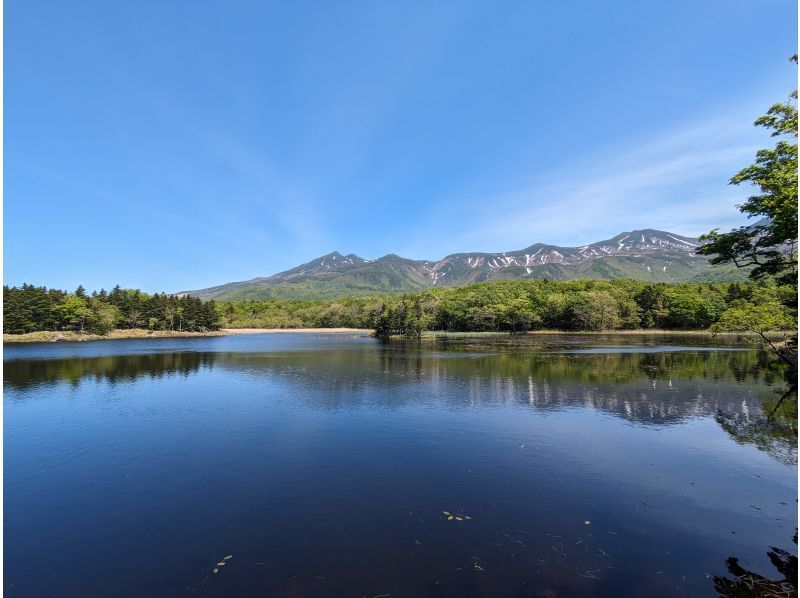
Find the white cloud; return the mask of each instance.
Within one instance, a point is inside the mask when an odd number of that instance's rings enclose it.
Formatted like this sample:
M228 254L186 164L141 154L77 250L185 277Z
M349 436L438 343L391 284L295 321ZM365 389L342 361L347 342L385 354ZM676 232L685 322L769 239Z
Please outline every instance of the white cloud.
M516 183L463 193L434 208L425 220L432 222L450 222L458 232L447 235L444 247L431 226L425 230L405 249L408 254L433 258L456 251L496 251L518 249L536 242L546 242L563 245L581 245L610 237L624 230L656 228L688 235L698 235L715 227L725 228L742 224L746 219L735 208L750 190L728 186L730 176L753 159L756 149L770 142L764 133L749 125L758 110L749 105L733 112L666 132L652 139L628 142L620 149L595 147L593 152L554 172L529 178L521 177Z

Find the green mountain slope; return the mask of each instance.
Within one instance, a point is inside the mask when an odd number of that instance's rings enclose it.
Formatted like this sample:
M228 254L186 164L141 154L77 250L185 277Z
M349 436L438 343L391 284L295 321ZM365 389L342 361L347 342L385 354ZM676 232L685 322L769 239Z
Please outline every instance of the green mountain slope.
M204 299L241 300L276 298L295 299L332 298L349 295L389 294L415 291L438 286L460 286L484 281L534 279L570 280L581 279L632 279L653 282L695 282L743 280L747 273L730 266L711 266L707 258L695 254L700 240L662 231L648 229L622 233L611 239L580 247L564 247L536 244L519 251L496 253L464 253L454 254L437 261L411 260L392 254L373 260L334 252L275 275L226 284L211 288L184 292Z

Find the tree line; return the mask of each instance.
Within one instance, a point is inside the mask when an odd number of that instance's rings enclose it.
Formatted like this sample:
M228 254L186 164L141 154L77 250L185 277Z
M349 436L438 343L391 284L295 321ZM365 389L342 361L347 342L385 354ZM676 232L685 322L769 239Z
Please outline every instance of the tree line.
M517 333L541 329L588 331L639 329L701 330L748 330L757 324L768 330L792 329L796 326L795 315L790 307L795 292L791 285L779 285L771 281L718 283L651 284L628 280L571 282L528 280L473 284L463 287L439 288L398 296L368 297L350 297L333 300L277 300L221 302L217 305L223 327L258 327L281 328L308 327L349 327L374 329L377 336L405 335L414 336L426 330L463 332L486 331Z
M144 328L153 330L204 331L226 328L250 328L345 327L373 329L380 338L394 335L417 336L425 331L522 333L533 330L591 331L645 329L692 330L783 330L796 328L796 312L791 307L796 290L790 285L781 285L771 281L711 283L652 284L629 280L597 281L552 281L528 280L482 283L461 287L439 288L398 296L348 297L332 300L278 300L217 302L161 293L150 295L139 290L118 288L87 294L82 286L72 293L25 284L20 287L4 286L3 329L7 334L41 331L74 331L104 334L114 329Z
M150 295L137 289L121 289L118 285L109 292L102 290L88 294L81 285L72 293L61 290L25 284L20 287L3 286L3 333L24 333L42 331L70 331L106 334L112 330L140 328L155 330L186 331L204 331L219 329L219 318L214 301L205 302L195 297L168 295L163 293Z

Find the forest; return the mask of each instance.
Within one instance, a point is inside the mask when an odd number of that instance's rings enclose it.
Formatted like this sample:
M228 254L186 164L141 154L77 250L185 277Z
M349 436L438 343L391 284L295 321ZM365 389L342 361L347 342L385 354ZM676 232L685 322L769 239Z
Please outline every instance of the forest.
M284 300L221 302L217 306L222 326L227 328L248 327L258 328L333 327L373 328L377 336L416 335L425 330L444 331L492 331L517 333L532 330L562 330L585 331L640 329L701 330L749 330L760 327L766 330L790 329L795 327L795 317L789 307L796 291L790 286L764 281L758 282L651 284L628 280L570 282L530 280L482 283L461 287L438 288L400 296L358 297L314 301Z
M138 329L202 332L219 329L219 321L215 303L187 296L180 297L163 293L150 295L135 289L121 289L118 285L109 292L103 290L88 294L81 285L73 293L24 283L21 287L3 287L3 332L14 334L43 331L69 331L104 334L116 329Z
M379 338L395 335L415 336L424 331L480 332L484 331L518 333L534 330L590 331L648 329L733 331L738 330L783 330L796 328L796 317L790 306L795 288L766 281L755 282L651 284L628 280L567 282L530 280L483 283L462 287L438 288L405 295L346 297L334 300L276 300L223 302L203 301L195 297L145 293L137 290L119 288L87 294L82 286L72 293L25 284L20 287L4 287L4 332L73 331L104 334L112 330L138 328L175 331L208 331L222 328L252 328L345 327L373 329Z

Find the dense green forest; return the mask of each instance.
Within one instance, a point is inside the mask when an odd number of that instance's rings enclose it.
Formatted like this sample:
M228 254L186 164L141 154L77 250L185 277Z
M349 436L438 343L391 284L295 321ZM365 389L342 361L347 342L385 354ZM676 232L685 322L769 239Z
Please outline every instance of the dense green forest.
M341 327L374 328L379 336L395 334L414 335L424 330L459 331L496 331L519 332L541 329L576 330L665 329L686 330L690 329L739 330L751 329L754 324L773 330L795 327L794 317L784 304L790 301L794 291L790 286L778 286L770 282L653 284L627 280L608 281L518 281L483 283L463 287L439 288L401 296L361 297L314 301L280 300L220 302L218 307L223 327Z
M181 297L164 294L149 295L138 290L115 288L109 292L103 290L89 294L80 286L73 293L25 284L20 287L3 286L3 333L22 333L42 331L72 331L105 334L114 329L146 328L153 330L196 331L216 330L220 327L215 303L187 296Z
M794 295L794 288L767 282L652 284L629 280L560 282L535 280L481 283L463 287L439 288L398 296L349 297L336 300L280 300L216 302L164 294L149 295L138 290L114 288L111 292L101 291L87 294L81 286L73 293L29 285L4 288L4 333L63 330L102 333L119 328L145 328L153 330L204 331L221 328L249 328L346 327L375 329L377 336L404 335L413 336L425 331L492 331L516 333L544 329L586 331L644 329L700 330L771 330L795 328L795 315L786 306Z

